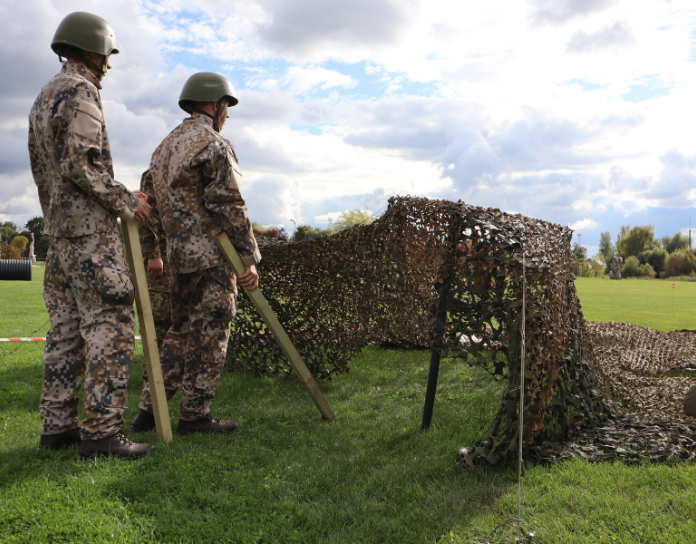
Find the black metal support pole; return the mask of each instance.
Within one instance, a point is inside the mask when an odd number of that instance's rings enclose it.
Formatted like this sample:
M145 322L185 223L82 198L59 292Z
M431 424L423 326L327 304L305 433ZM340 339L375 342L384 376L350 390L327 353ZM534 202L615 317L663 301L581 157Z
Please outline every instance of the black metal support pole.
M434 331L433 346L430 365L422 422L422 429L427 429L431 424L440 364L442 341L446 324L447 316L447 303L450 289L451 279L451 275L443 280L438 295L438 306Z

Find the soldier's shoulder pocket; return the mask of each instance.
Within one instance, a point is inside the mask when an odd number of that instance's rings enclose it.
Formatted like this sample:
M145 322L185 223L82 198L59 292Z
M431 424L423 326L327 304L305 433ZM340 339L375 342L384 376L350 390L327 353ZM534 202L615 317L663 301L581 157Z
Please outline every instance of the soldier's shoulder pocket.
M82 100L77 108L74 129L75 134L83 137L95 142L99 141L103 119L101 110L94 104L86 100Z

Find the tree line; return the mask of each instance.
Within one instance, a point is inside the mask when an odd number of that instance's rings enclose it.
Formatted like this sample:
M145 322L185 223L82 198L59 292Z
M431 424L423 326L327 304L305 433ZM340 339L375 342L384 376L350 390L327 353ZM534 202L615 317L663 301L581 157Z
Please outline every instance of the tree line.
M304 224L298 226L292 236L289 236L285 229L273 227L264 227L255 222L252 223L255 236L263 236L271 238L276 238L295 241L301 241L334 234L339 231L356 225L362 225L372 223L376 218L369 210L354 209L340 212L335 220L330 222L328 228L324 229Z
M0 236L2 240L0 243L0 258L5 259L20 259L21 253L29 246L33 232L35 245L34 250L35 254L38 259L45 259L49 247L51 242L51 237L43 235L44 223L43 217L35 217L27 221L22 231L13 221L6 221L0 224Z
M19 259L22 253L28 246L33 232L35 244L34 250L36 257L41 260L45 259L52 237L43 235L44 223L43 217L38 216L28 220L22 231L15 222L9 221L0 224L0 259ZM299 225L291 237L284 228L278 228L273 226L265 227L253 221L252 226L255 236L259 236L284 240L300 241L333 234L341 230L360 224L368 224L376 219L368 210L355 209L341 212L335 221L329 223L329 227L324 229L307 225Z
M609 273L613 257L617 255L623 257L623 264L621 270L622 277L664 278L678 276L696 276L696 256L691 246L689 237L679 232L671 236L655 237L653 225L636 226L631 229L630 225L621 227L614 244L609 232L601 232L598 255L593 258L604 266L604 273Z

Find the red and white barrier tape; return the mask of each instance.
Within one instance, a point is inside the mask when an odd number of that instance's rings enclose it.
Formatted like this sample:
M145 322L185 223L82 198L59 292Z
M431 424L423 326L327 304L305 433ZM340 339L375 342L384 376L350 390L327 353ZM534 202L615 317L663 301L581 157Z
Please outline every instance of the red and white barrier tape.
M0 338L0 342L9 342L30 341L44 341L47 339L44 337L29 337L25 338ZM140 335L135 337L136 341L141 339Z
M31 341L44 341L47 339L44 337L28 337L24 338L0 338L0 342L8 342ZM260 330L257 334L272 334L271 331ZM135 340L141 340L141 336L135 336ZM290 333L294 331L288 330L286 331ZM298 329L295 329L295 332L298 332ZM248 333L242 333L246 335L250 333ZM238 333L232 333L235 334L240 334ZM307 329L302 329L303 331Z

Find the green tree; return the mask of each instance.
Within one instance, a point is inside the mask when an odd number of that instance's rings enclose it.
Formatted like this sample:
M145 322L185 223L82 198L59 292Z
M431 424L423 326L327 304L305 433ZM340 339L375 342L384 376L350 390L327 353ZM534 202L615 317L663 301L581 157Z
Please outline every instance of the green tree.
M655 272L651 265L647 263L641 265L639 259L635 256L629 256L625 261L622 267L621 272L622 277L648 277L655 278Z
M670 255L666 263L664 273L661 275L665 277L678 276L685 276L690 275L695 268L696 262L696 257L692 254L683 254L675 253Z
M0 234L2 237L2 242L9 243L14 235L18 232L18 227L15 223L10 221L5 222L0 224Z
M51 236L44 236L46 235L40 237L36 243L35 250L35 254L38 259L45 259L52 240Z
M0 245L0 259L8 259L12 260L19 259L21 253L19 248L10 244L2 242Z
M607 274L611 266L611 262L614 255L615 255L616 249L611 240L611 236L610 232L603 232L600 237L599 251L603 258L605 266L605 271Z
M684 249L688 248L689 244L688 236L683 235L679 232L670 237L671 236L662 236L661 241L662 247L670 254L680 249Z
M25 228L30 232L34 234L34 239L37 244L39 240L43 235L44 225L44 221L43 217L38 217L38 216L31 219L26 223Z
M616 246L618 252L625 260L629 257L633 256L637 256L642 252L646 250L655 248L659 246L654 237L654 226L650 225L632 227L622 227L617 239Z
M25 236L16 236L12 239L11 244L12 245L16 247L21 251L25 250L29 241Z
M318 227L312 227L308 225L299 225L292 236L292 241L301 241L319 237L332 234L334 232L329 229L322 229Z
M574 259L584 261L587 259L587 249L579 244L575 243L572 248L571 252Z
M658 274L665 269L666 262L669 256L668 252L662 248L653 248L655 249L642 251L638 256L638 258L641 264L649 264L654 270Z
M366 225L371 223L377 219L367 208L363 210L358 209L342 211L336 220L333 224L333 228L336 230L342 230L357 225Z

